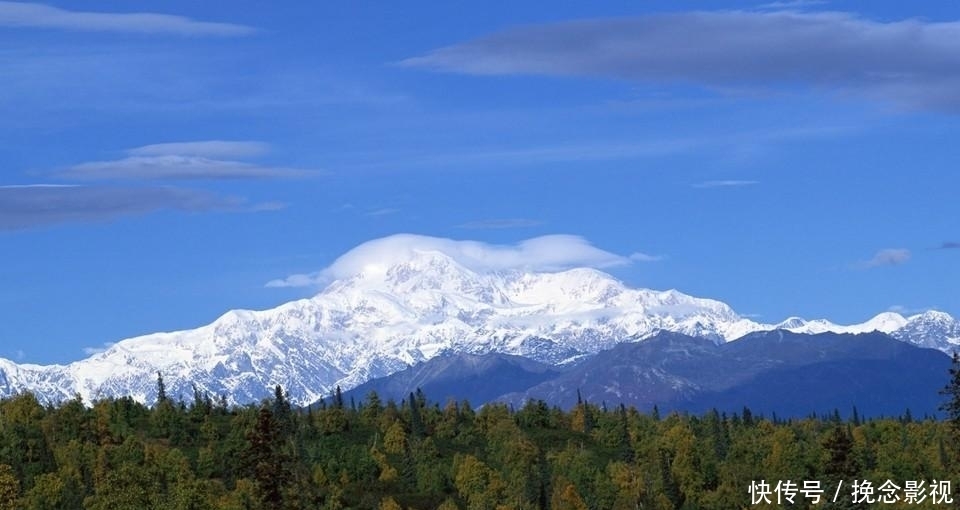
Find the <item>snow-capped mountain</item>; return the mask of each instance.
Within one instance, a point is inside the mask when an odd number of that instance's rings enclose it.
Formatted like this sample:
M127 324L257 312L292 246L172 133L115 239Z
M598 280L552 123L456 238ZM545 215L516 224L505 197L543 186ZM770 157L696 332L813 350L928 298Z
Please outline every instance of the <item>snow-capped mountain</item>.
M814 334L826 332L859 334L877 331L888 334L897 339L914 344L921 347L937 349L951 355L954 350L960 350L960 322L947 313L931 310L923 313L905 317L897 313L891 312L882 313L863 323L850 325L840 325L821 319L808 321L794 316L778 324L774 325L774 329L782 329L797 333Z
M103 352L65 366L18 365L0 358L0 396L28 389L51 401L80 395L87 402L100 397L126 395L147 403L155 400L156 374L161 371L170 395L192 398L194 388L243 404L268 396L274 384L281 384L295 403L309 403L329 394L337 385L348 389L445 352L514 354L558 365L627 341L640 341L664 329L719 342L734 340L751 332L781 328L796 332L867 332L877 330L918 345L950 351L960 344L960 324L946 313L930 312L908 318L888 312L853 327L793 318L775 325L757 323L740 316L722 302L688 296L675 290L661 291L630 288L604 272L583 268L560 271L477 271L438 250L412 250L388 263L362 265L355 273L341 276L312 298L294 301L266 311L231 310L208 325L192 330L153 334L120 341Z
M960 351L960 322L947 313L936 311L928 311L921 314L913 316L906 320L903 326L890 333L892 336L900 340L924 347L938 349L952 355L954 351Z
M836 324L824 319L807 321L798 317L791 317L776 325L774 329L782 329L797 333L812 334L827 332L859 334L877 331L889 334L905 326L909 320L896 313L886 311L863 323L845 326Z

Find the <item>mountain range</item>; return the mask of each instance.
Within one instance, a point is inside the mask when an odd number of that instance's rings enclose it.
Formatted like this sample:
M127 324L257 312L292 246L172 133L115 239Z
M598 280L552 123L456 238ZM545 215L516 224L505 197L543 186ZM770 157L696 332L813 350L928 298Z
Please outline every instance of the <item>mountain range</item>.
M948 314L932 311L907 317L887 311L859 325L839 325L823 320L808 321L795 317L776 324L759 323L742 316L720 301L693 297L674 290L660 291L631 288L601 270L578 268L559 271L481 271L467 267L455 257L438 250L412 250L404 256L383 264L368 264L332 281L317 295L261 311L234 310L197 329L152 334L119 341L102 352L69 364L43 366L0 359L0 396L30 390L47 402L80 396L88 402L102 397L128 395L147 404L156 399L156 373L162 373L169 395L191 396L194 387L237 404L251 403L270 395L275 384L283 385L293 403L308 404L330 394L339 385L344 391L442 355L497 353L520 357L547 367L569 367L621 344L642 344L661 331L674 332L717 346L744 343L754 332L777 331L806 334L883 332L905 343L950 353L960 345L960 323Z
M483 404L494 401L505 402L518 408L535 399L569 409L581 400L598 405L628 405L644 410L703 412L713 409L729 413L741 413L744 407L768 416L801 417L813 413L824 414L837 410L848 416L856 408L861 416L897 416L909 410L916 415L936 415L943 398L938 392L946 385L951 361L944 353L897 340L883 333L839 334L830 332L807 334L778 330L751 333L736 341L719 344L706 339L663 331L641 342L622 343L569 366L555 367L504 354L445 354L383 378L373 379L344 394L345 399L361 400L374 390L381 399L400 401L419 389L441 404L451 399Z

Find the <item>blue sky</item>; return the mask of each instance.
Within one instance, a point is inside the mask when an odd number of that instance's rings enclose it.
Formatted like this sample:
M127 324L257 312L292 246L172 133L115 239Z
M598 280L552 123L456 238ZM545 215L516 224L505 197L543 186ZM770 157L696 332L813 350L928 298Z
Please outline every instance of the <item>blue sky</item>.
M909 312L933 308L960 315L960 200L960 145L960 13L953 3L857 2L586 2L366 3L354 5L314 2L285 4L281 11L260 2L74 2L0 4L0 357L35 363L67 362L84 356L84 349L139 334L200 326L232 308L265 308L314 293L315 287L267 286L267 282L320 271L350 248L398 232L507 245L549 234L576 235L601 250L634 261L609 269L626 283L724 300L740 312L774 323L790 315L857 323L889 308Z

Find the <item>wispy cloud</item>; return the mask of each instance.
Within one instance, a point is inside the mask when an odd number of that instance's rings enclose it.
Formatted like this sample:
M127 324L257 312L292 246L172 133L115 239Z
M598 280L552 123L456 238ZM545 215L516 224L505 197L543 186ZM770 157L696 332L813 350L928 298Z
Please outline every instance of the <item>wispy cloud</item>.
M318 287L335 280L363 273L375 273L408 259L418 253L429 252L440 252L452 258L460 264L474 271L485 272L518 269L542 271L556 271L573 267L592 267L603 268L628 265L635 261L647 261L650 256L638 253L628 256L623 256L595 247L582 237L570 235L550 235L533 238L511 245L498 245L475 241L465 241L408 234L399 234L363 243L347 252L325 269L312 273L296 274L267 282L265 287Z
M946 241L941 244L938 248L939 249L960 249L960 242L952 241Z
M708 181L704 181L690 185L695 188L712 188L735 187L741 187L759 184L759 181L751 180L712 180Z
M14 185L0 187L0 230L16 230L62 223L104 221L126 216L143 214L163 210L172 210L190 212L225 211L244 211L257 210L258 204L249 204L245 199L174 187L121 187L54 185Z
M471 221L457 225L457 228L466 229L502 229L525 228L535 227L544 224L539 220L523 218L508 218L506 219L491 219Z
M363 216L370 217L378 217L396 214L396 213L400 212L400 208L386 207L385 208L381 208L370 210L364 213L363 212Z
M934 22L916 19L890 22L875 21L844 12L760 11L675 12L631 18L597 19L521 27L439 49L399 62L403 66L480 75L541 75L600 76L652 83L693 83L718 91L745 87L787 90L802 88L837 91L879 99L909 108L960 111L960 22Z
M248 157L263 154L269 150L269 145L259 142L232 142L215 140L207 141L156 144L129 149L125 158L114 160L88 162L72 166L60 172L61 177L73 179L94 180L178 180L201 179L261 179L306 177L320 172L309 170L272 166L225 158Z
M888 248L880 250L870 259L862 261L857 264L858 267L865 269L887 266L900 265L905 263L910 260L911 256L910 250L902 248Z
M207 141L181 142L152 144L127 150L126 153L131 156L149 157L178 155L183 156L192 156L216 158L243 158L262 155L270 152L270 145L264 142L252 141L236 141L211 140Z
M665 257L661 255L650 255L645 253L639 252L635 252L628 256L629 260L635 262L654 262L661 261L665 259Z
M150 13L119 13L80 11L74 11L36 3L0 1L0 27L53 29L79 31L98 32L132 33L154 35L159 35L231 37L248 35L256 32L255 28L237 24L199 21L186 17L166 14Z
M112 342L108 342L99 347L84 347L82 350L85 355L91 356L102 353L106 351L114 345L116 345Z
M682 136L671 138L624 140L591 140L525 147L464 148L455 152L434 154L426 157L412 157L403 161L406 166L463 168L475 165L525 165L593 161L616 161L662 157L699 151L709 151L722 152L745 148L754 149L758 147L822 138L833 138L851 133L861 128L841 125L822 125L818 126L800 126L782 129L735 132L718 135ZM379 163L371 166L393 167L395 162Z
M191 45L188 52L179 44L149 45L123 45L111 44L99 40L88 44L0 44L0 125L19 126L25 122L60 126L65 120L86 121L91 114L155 115L159 112L191 118L200 112L261 118L266 110L278 115L300 116L342 108L356 112L389 110L409 104L410 98L343 73L342 69L306 67L275 59L259 59L224 45Z
M824 5L828 3L826 0L787 0L785 1L776 1L759 5L757 9L782 10L801 10Z
M310 171L292 168L267 166L239 161L214 159L195 156L166 155L162 156L132 156L118 160L89 162L72 166L61 172L60 176L66 178L90 180L177 180L200 179L251 179L304 177L310 175Z
M934 307L917 308L915 307L908 307L901 305L891 305L887 311L897 313L903 315L912 315L921 314L930 310L937 309Z

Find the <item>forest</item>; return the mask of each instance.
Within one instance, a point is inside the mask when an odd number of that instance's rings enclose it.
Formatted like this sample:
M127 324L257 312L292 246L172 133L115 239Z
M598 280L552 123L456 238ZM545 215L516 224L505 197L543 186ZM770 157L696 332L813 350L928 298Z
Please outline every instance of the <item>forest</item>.
M29 392L0 400L0 509L237 509L440 509L445 510L622 509L851 508L946 508L951 495L942 481L957 481L957 438L960 392L945 388L947 420L930 417L859 417L855 409L791 419L755 415L747 408L731 414L712 411L702 415L645 413L618 405L581 401L568 411L535 400L518 409L494 403L474 409L469 402L434 402L418 390L399 402L381 400L374 392L361 401L345 401L340 392L305 410L292 407L279 385L272 398L250 406L230 406L197 390L189 399L168 397L158 373L158 402L148 407L127 397L84 402L78 397L55 406L43 406ZM809 489L815 480L824 494L818 503Z

